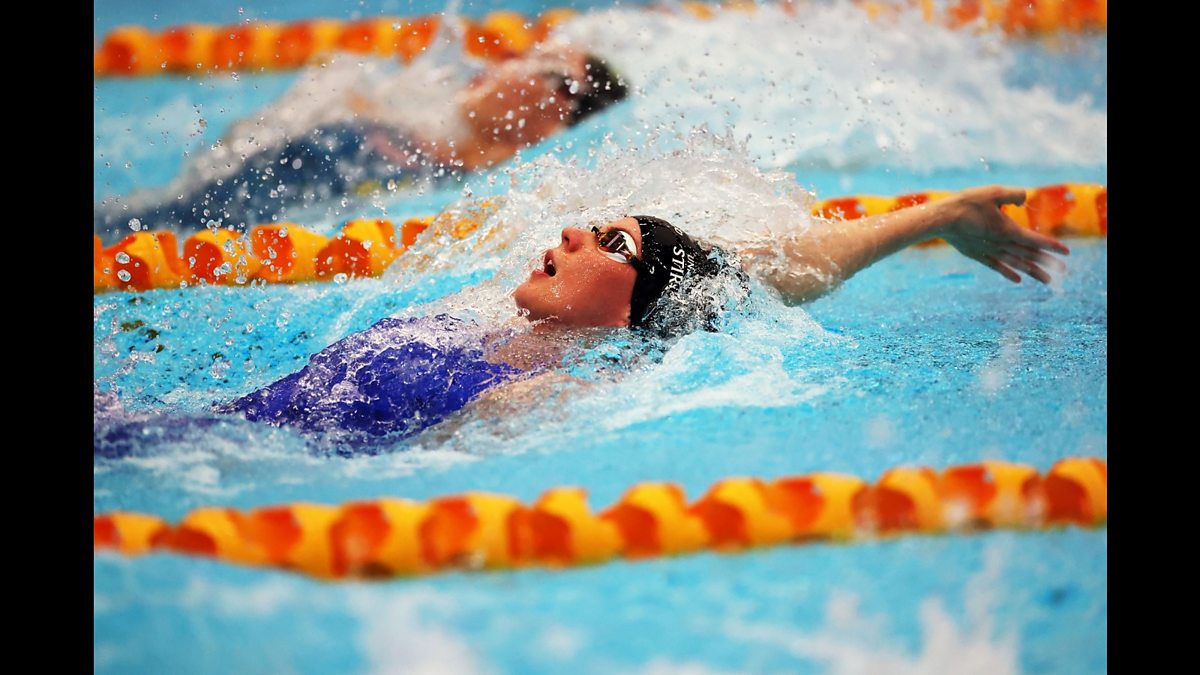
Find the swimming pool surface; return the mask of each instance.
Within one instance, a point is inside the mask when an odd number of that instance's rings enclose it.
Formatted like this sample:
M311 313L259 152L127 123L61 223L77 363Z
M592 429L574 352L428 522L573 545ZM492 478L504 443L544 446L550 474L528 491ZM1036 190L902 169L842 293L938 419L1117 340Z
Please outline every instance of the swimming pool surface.
M529 502L557 484L586 487L593 509L613 503L635 481L674 480L693 498L724 476L776 477L829 470L872 479L895 465L944 466L993 458L1047 468L1060 457L1107 454L1107 241L1070 239L1069 273L1048 287L1027 280L1018 286L945 247L905 251L857 275L829 296L795 309L762 295L719 333L692 334L670 345L663 357L616 368L587 385L565 385L523 402L521 414L490 416L467 411L448 424L382 448L376 455L343 457L288 431L232 418L200 432L185 423L203 411L296 370L326 345L383 316L453 302L463 290L482 283L485 297L501 297L511 259L503 251L451 252L426 271L392 269L383 278L297 287L203 288L97 295L93 301L97 437L122 424L139 432L119 454L94 448L94 513L131 509L174 520L205 504L240 508L303 501L331 504L390 495L420 500L471 490L498 492ZM98 672L715 673L834 672L834 673L1107 672L1107 528L913 537L847 545L805 544L727 555L711 553L548 572L451 573L421 579L328 583L278 571L157 553L139 558L97 554L94 561L94 669ZM929 112L933 120L964 125L965 140L907 154L918 158L871 157L817 102L808 108L820 131L834 136L825 152L798 144L774 163L752 141L740 152L763 169L786 171L821 198L860 192L896 194L990 183L1107 182L1106 135L1100 153L1057 129L1106 127L1106 37L1091 37L1069 48L1026 45L1002 48L1008 97L1035 89L1050 98L991 121L995 129L1021 124L1044 162L953 114ZM167 182L185 161L183 151L214 141L229 123L286 90L294 75L260 75L237 80L96 81L96 199ZM652 87L640 101L600 117L526 154L521 161L549 152L588 169L606 132L618 149L636 144L639 121L682 134L706 111L700 104ZM390 218L429 214L464 197L529 193L529 182L575 170L556 166L517 169L518 161L443 191L398 195L384 205ZM900 94L839 73L848 90L891 97L902 125L862 113L861 128L877 134L922 124ZM97 5L96 33L117 22L151 23L146 11L123 3ZM929 98L944 96L958 107L992 96L928 74ZM740 119L737 129L786 134L799 123L766 109ZM770 54L777 35L743 16L717 27L742 38L751 30ZM670 21L654 25L659 41L678 52L687 43ZM176 6L162 22L234 20ZM958 35L936 48L976 59L976 43ZM829 39L851 63L858 47L851 37ZM929 135L893 138L891 155L906 142L929 148ZM746 100L768 100L765 82L746 85ZM418 4L378 4L394 14L418 13ZM687 110L672 117L656 108L669 99ZM546 239L555 223L535 224L528 236ZM603 194L604 186L580 181L581 194ZM295 17L333 11L298 4ZM729 58L716 36L698 42ZM680 141L685 158L709 152Z

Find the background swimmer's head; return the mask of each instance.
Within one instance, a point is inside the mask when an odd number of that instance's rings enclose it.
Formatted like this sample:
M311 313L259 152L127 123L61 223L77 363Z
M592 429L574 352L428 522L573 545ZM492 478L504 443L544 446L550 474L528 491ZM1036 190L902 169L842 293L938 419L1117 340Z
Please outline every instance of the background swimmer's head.
M625 98L628 92L626 85L600 58L566 47L556 47L516 57L491 67L476 77L469 89L462 94L461 107L468 122L479 135L503 143L535 143Z
M676 335L700 328L713 330L722 302L709 287L729 276L742 291L749 283L744 273L727 262L720 249L703 247L685 233L664 220L648 216L634 216L615 220L598 228L601 234L613 229L623 230L633 239L638 259L635 264L619 261L602 251L597 233L577 228L563 228L560 245L543 253L540 266L513 293L515 301L531 321L544 320L567 326L609 326L642 328L664 336Z
M624 82L608 65L604 60L594 56L588 56L585 62L585 72L582 79L574 76L562 78L558 88L558 92L573 103L568 123L573 126L588 116L626 98L628 89Z

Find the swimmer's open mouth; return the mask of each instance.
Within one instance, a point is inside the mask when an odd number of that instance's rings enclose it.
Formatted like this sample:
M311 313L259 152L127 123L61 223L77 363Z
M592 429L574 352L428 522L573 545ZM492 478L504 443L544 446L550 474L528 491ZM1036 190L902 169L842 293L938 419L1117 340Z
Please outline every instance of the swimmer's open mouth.
M552 277L556 275L556 270L552 256L552 251L548 251L544 254L543 265L543 270L547 275Z

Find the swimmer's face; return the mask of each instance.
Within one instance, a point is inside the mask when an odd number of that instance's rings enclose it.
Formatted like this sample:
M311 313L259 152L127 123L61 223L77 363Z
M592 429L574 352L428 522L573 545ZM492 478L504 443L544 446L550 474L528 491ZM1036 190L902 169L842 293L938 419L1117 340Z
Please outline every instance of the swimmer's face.
M462 96L461 106L468 123L484 138L503 143L535 143L559 131L569 124L571 105L560 89L563 77L586 80L586 55L580 52L562 49L548 53L541 53L510 59L490 68L480 75Z
M519 308L526 311L529 321L544 320L568 326L628 326L633 288L638 274L631 264L617 261L606 255L599 247L597 235L591 231L577 228L563 228L559 245L546 251L527 280L514 291L514 298ZM640 227L633 217L613 221L599 228L603 232L613 229L622 229L633 237L637 250L641 251Z

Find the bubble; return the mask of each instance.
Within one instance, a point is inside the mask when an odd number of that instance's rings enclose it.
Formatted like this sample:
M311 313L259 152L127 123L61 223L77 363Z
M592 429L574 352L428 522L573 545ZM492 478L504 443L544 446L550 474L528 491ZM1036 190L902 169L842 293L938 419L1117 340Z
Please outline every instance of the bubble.
M119 270L117 273L117 277L123 282L128 282L131 278L131 274L126 270Z
M131 257L124 251L121 251L116 254L115 259L118 263L125 264L129 263L131 261Z

